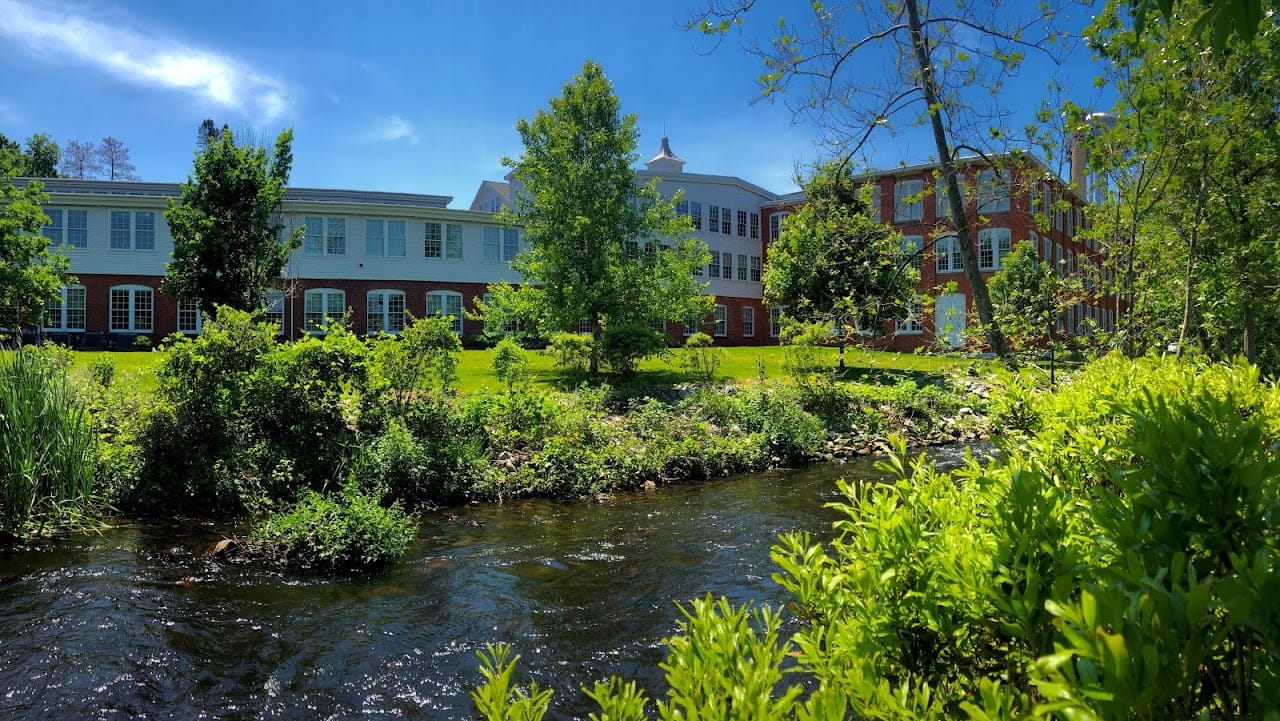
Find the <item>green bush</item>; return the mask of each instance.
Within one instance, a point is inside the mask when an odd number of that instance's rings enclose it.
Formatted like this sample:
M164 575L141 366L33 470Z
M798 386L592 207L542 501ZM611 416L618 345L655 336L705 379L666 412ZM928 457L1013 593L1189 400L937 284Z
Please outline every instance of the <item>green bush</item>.
M286 511L270 516L253 529L251 538L270 558L292 567L334 571L375 570L404 555L417 533L417 524L396 505L387 508L379 505L377 498L348 485L341 494L332 497L312 490Z
M95 438L89 416L82 402L69 386L64 366L49 361L57 356L48 350L22 349L0 354L0 493L0 536L21 537L40 534L51 528L62 530L86 525L87 514L94 502Z
M525 351L517 340L511 337L505 337L494 347L492 364L495 374L499 380L506 384L508 391L525 386L529 379L529 361Z
M592 338L587 335L572 333L556 333L551 338L546 351L553 359L554 365L574 378L584 378L589 368L592 349Z
M688 372L704 383L713 383L723 357L722 349L714 348L712 336L699 332L691 335L686 340L681 358L681 365Z
M600 341L600 354L603 364L613 373L623 378L628 378L634 374L639 361L644 358L665 352L666 348L666 336L641 323L610 324L604 328Z

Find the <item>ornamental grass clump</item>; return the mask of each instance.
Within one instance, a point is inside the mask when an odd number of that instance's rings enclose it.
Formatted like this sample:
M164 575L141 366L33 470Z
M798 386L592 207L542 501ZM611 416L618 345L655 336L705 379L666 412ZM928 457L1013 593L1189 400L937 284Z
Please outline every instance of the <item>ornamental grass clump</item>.
M0 476L3 492L0 508L0 537L18 538L83 526L93 501L95 442L91 423L83 404L68 384L65 371L35 356L39 351L25 349L0 355Z

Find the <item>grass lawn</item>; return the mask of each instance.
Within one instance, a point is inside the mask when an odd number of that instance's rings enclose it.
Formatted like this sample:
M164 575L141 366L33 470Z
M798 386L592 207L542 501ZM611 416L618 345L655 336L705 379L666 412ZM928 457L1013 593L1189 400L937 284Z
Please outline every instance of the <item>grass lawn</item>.
M848 349L845 356L846 379L872 381L888 376L899 378L905 376L919 380L988 362L960 356L910 354ZM717 376L720 381L741 383L755 379L758 374L758 363L762 363L767 378L780 379L786 376L783 366L785 349L778 346L722 348L721 364ZM117 378L135 378L144 393L154 392L157 386L155 371L163 357L163 352L93 352L75 352L75 368L87 369L96 359L106 358L115 363ZM492 371L492 350L469 350L462 353L458 368L458 387L464 393L502 389L502 385ZM640 364L637 382L643 385L668 385L690 381L691 377L680 368L680 351L671 351L666 356L647 359ZM529 358L535 385L562 389L568 385L565 374L553 368L552 359L546 354L530 351ZM838 362L838 348L820 348L817 353L835 370Z

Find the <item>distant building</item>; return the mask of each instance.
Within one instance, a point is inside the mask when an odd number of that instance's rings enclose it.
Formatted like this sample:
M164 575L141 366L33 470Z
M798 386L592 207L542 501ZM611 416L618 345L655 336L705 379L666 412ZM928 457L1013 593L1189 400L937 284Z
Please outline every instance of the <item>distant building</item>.
M359 334L403 329L406 316L451 315L456 333L466 338L482 333L484 323L463 317L492 281L520 282L509 263L522 248L522 231L499 226L492 216L514 197L511 176L507 180L482 182L468 210L449 209L450 196L362 191L289 188L282 210L286 229L307 226L303 246L292 255L279 288L268 299L267 316L288 339L316 331L325 321L349 311L353 330ZM177 183L50 179L43 182L50 199L45 209L52 222L43 230L51 243L68 247L76 279L46 311L42 330L68 342L201 332L196 301L179 302L158 290L174 245L162 214L168 199L181 193ZM707 244L712 258L701 274L717 301L712 317L669 326L672 342L701 329L726 346L776 343L780 310L763 306L761 280L768 247L787 215L805 201L802 193L780 195L734 176L687 173L665 137L658 153L636 174L642 183L655 178L663 195L685 191L677 210L691 219L695 234ZM921 271L920 292L934 297L933 311L885 328L884 346L899 349L956 345L972 311L971 293L958 263L958 253L934 189L935 165L918 165L862 176L873 187L877 217L901 232ZM1029 159L1013 178L1002 178L965 163L970 193L965 202L984 275L994 273L1015 242L1032 239L1043 257L1069 273L1089 273L1101 263L1098 249L1075 239L1086 222L1079 197L1039 163ZM1083 327L1086 317L1105 330L1115 325L1115 299L1108 296L1072 309L1063 322L1064 333ZM1050 220L1047 232L1037 232L1034 217L1039 212Z

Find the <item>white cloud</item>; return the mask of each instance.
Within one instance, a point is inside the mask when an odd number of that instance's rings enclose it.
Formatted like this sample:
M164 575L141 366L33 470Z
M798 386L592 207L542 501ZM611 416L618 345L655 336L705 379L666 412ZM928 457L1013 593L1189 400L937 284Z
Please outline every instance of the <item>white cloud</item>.
M69 58L96 67L136 84L186 92L264 123L274 121L287 110L289 99L283 83L232 58L212 51L190 47L175 39L146 34L73 14L66 10L52 11L27 5L17 0L0 0L0 33L32 54L58 60Z
M364 142L393 142L399 140L406 140L413 145L418 144L419 140L414 127L411 123L397 113L388 117L377 120L370 130L361 136Z

